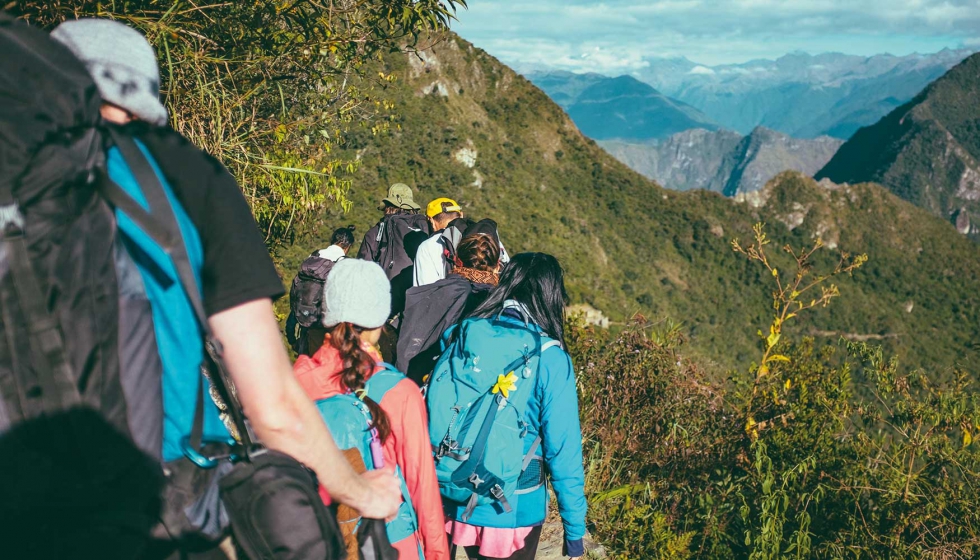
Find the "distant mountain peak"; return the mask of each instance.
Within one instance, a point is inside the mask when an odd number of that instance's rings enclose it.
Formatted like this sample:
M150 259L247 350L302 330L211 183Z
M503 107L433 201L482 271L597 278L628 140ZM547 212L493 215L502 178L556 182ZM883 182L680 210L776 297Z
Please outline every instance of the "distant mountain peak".
M977 215L980 210L980 106L975 102L980 95L980 53L969 57L933 83L910 102L894 110L877 123L858 131L817 176L839 182L873 181L881 183L897 195L942 217L954 221L966 212Z
M696 109L680 101L667 97L650 85L626 74L612 78L592 75L543 75L535 74L527 77L564 108L582 132L595 140L622 139L633 141L646 141L663 138L690 128L717 129L717 125Z

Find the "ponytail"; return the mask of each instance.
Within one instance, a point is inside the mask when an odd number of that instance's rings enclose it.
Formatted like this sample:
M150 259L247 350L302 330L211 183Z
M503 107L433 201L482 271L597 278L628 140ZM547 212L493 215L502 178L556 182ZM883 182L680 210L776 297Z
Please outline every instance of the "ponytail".
M358 395L368 408L372 418L372 428L377 429L381 443L386 441L391 432L390 422L387 416L380 406L363 392L366 380L372 375L376 367L376 363L373 357L363 349L360 335L363 330L350 323L342 322L331 328L329 338L330 344L339 351L341 357L344 361L345 368L341 373L341 381L350 391Z
M354 243L354 237L355 225L349 225L346 227L336 229L333 233L331 239L331 244L337 245L346 250L348 248Z

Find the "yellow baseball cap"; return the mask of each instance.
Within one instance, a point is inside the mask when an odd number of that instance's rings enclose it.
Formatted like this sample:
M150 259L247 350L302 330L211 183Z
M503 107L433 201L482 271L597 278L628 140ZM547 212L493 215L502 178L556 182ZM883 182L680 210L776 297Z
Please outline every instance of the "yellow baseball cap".
M426 210L427 216L431 218L441 213L448 212L460 212L462 209L460 205L454 200L447 198L437 198L428 203Z

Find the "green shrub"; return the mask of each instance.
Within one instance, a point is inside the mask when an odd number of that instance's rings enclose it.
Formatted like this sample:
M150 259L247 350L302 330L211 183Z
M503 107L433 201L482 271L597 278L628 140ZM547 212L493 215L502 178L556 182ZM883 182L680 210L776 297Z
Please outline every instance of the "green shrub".
M572 327L569 339L580 382L583 427L588 457L587 491L590 497L593 531L616 555L627 558L751 558L976 558L980 551L979 485L980 453L973 439L980 430L980 404L972 376L964 372L938 377L922 370L901 375L896 359L886 359L881 349L858 341L818 347L808 337L790 345L779 331L788 315L830 303L836 293L830 276L847 273L865 259L844 256L840 265L825 272L814 271L805 252L791 252L798 266L773 273L775 318L768 332L760 333L760 361L747 372L733 372L727 383L711 383L700 368L684 359L684 341L675 326L650 325L640 316L617 335L578 325ZM754 246L738 250L769 270L772 256L767 253L764 232L760 228ZM813 283L814 302L801 287Z

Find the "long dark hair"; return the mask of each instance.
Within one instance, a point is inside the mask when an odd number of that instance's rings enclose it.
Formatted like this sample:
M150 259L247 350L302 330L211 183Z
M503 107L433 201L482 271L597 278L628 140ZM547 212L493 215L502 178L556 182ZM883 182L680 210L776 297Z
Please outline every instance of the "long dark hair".
M339 228L334 231L331 238L331 244L336 245L344 249L349 248L354 242L354 237L355 225L349 225L344 228Z
M386 441L391 432L390 422L386 414L377 403L362 393L366 381L373 373L376 367L376 361L368 352L363 349L360 335L365 330L350 323L342 322L331 328L329 339L332 346L338 350L343 361L345 369L341 371L341 381L348 389L358 395L367 406L372 418L372 427L378 430L379 437L382 443Z
M475 317L492 318L500 314L506 300L516 300L522 304L530 315L530 319L550 337L564 344L564 312L568 299L563 280L563 269L555 257L542 253L521 253L513 257L503 271L499 284L488 297L470 316Z

